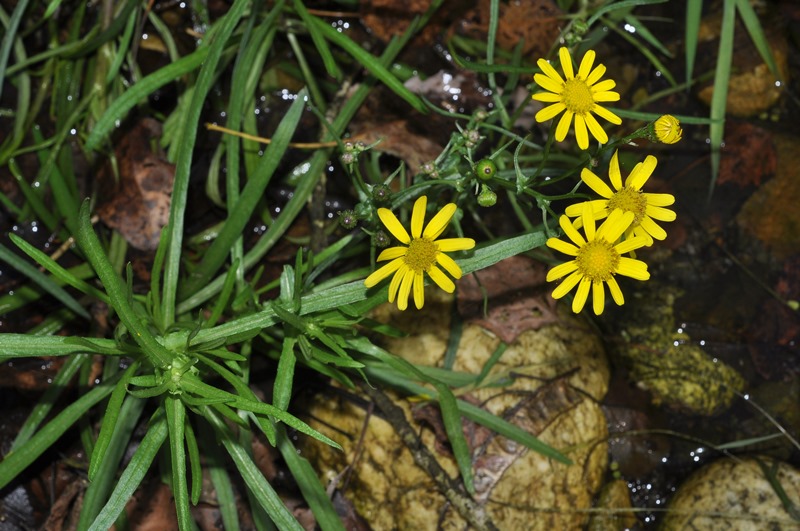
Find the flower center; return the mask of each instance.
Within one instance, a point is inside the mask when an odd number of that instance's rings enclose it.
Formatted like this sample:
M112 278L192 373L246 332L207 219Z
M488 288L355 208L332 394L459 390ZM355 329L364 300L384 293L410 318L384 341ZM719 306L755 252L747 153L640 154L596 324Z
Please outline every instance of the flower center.
M404 257L405 262L414 272L428 271L432 265L436 262L436 258L438 251L438 245L432 241L422 238L413 238Z
M577 114L583 114L591 111L595 103L590 88L584 80L577 78L566 80L562 94L563 102L567 109Z
M612 213L615 209L619 209L625 212L634 212L634 219L629 227L637 227L646 214L647 201L644 195L639 191L627 186L616 192L608 201L608 210Z
M578 265L578 269L585 277L594 282L605 281L609 280L617 270L619 265L620 256L609 242L601 238L587 243L580 248L575 259Z

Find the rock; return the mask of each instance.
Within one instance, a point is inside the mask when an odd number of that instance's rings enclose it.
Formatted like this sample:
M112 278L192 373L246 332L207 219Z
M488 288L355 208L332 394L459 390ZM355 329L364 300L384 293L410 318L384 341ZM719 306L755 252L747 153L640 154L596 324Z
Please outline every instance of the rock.
M788 464L765 457L743 459L723 458L702 468L694 473L681 485L670 504L661 531L694 530L712 531L719 530L751 530L756 529L787 530L800 528L797 511L800 506L800 471ZM774 471L775 479L795 508L794 518L789 514L767 478L764 471ZM759 460L764 464L765 470L759 464Z
M468 385L456 390L457 396L502 417L534 434L543 442L563 452L574 462L567 466L495 434L465 418L463 426L473 457L476 493L475 498L499 529L577 529L586 525L592 501L603 480L607 461L607 428L605 418L597 402L606 394L609 372L601 341L593 330L570 315L536 329L524 331L505 350L479 385ZM416 466L410 453L388 423L375 414L368 415L363 397L339 393L318 398L310 411L311 425L342 444L344 453L311 441L304 452L328 481L335 480L360 513L375 529L464 529L465 522L447 503L425 471ZM387 305L375 313L377 318L411 334L407 338L388 340L384 348L416 364L441 367L448 343L452 302L428 290L423 312L399 312ZM437 405L406 398L395 398L423 441L449 475L457 478L458 472L445 438ZM500 340L482 327L467 323L463 329L452 370L478 376L501 344Z

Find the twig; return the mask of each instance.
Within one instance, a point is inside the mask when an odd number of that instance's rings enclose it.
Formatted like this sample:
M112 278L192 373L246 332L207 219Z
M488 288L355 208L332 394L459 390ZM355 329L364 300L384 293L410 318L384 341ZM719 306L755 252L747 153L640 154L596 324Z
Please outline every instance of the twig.
M497 529L483 507L471 499L464 491L460 483L449 476L417 435L415 430L408 422L402 409L394 404L388 396L378 389L370 387L367 383L361 383L361 388L374 402L410 451L416 464L427 472L437 485L438 489L466 521L477 530L488 531L493 531Z

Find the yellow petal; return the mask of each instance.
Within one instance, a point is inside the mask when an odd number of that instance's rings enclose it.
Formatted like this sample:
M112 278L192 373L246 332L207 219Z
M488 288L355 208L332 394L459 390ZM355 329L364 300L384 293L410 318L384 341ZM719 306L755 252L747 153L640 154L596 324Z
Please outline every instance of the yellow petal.
M564 86L563 81L557 81L550 77L545 75L539 74L534 74L534 81L541 87L550 93L555 93L553 94L559 95L563 92Z
M589 148L589 141L587 132L586 125L583 115L579 114L575 114L575 134L577 142L579 148L584 150Z
M647 200L647 204L651 206L658 207L663 207L668 206L674 204L675 200L674 196L670 194L658 193L646 193L645 196Z
M664 208L649 205L646 208L646 215L654 219L659 221L670 222L676 220L676 214L674 211ZM649 193L644 195L649 196ZM648 196L648 204L649 202L649 198Z
M605 303L604 296L604 287L602 281L592 281L593 307L593 311L595 315L599 315L603 312Z
M623 241L618 244L614 246L614 250L621 255L623 255L640 248L644 247L648 245L648 239L639 237L629 237Z
M531 96L533 100L550 103L560 102L563 98L563 96L557 93L547 92L539 92Z
M625 257L620 257L620 260L617 273L626 276L639 280L646 280L650 278L650 274L647 270L647 265L642 261Z
M417 309L421 309L424 304L424 280L422 270L414 274L413 281L413 292L414 302Z
M383 261L395 259L405 255L409 248L400 246L395 247L387 248L382 251L377 258L377 261Z
M594 50L588 50L582 59L579 69L577 77L585 80L587 79L593 65L594 60L596 55Z
M622 123L622 120L616 115L612 112L598 105L596 105L592 108L592 112L597 115L614 124L618 125Z
M475 244L474 239L468 238L452 238L448 239L442 239L435 242L440 252L449 252L467 250L474 248Z
M559 299L568 293L583 277L583 275L576 271L562 281L553 291L552 296L555 299Z
M388 297L388 303L393 303L394 302L399 289L401 283L403 279L410 270L408 266L404 262L399 269L395 274L390 283Z
M595 192L605 199L611 198L614 194L613 190L588 168L583 168L581 174L581 180L591 188Z
M616 304L620 306L624 304L624 297L620 288L615 278L611 277L607 281L611 295Z
M408 301L415 273L409 269L404 275L399 289L397 302L399 310L404 311L408 306Z
M626 186L629 186L636 190L640 190L641 188L651 176L657 165L657 158L651 155L648 155L641 165L637 165L626 180Z
M591 93L594 95L605 92L608 92L616 86L615 80L608 79L600 82L591 86Z
M604 144L608 142L608 137L606 133L594 117L589 112L584 116L586 123L587 127L592 135L599 143Z
M537 112L535 116L535 120L540 123L547 121L553 118L566 109L565 104L558 102L546 107Z
M572 62L570 54L566 47L561 47L559 50L559 56L561 65L565 75L566 79L573 79L574 75Z
M413 207L411 221L411 236L414 238L420 238L423 228L427 202L427 196L420 196L415 202Z
M574 227L570 222L568 216L561 216L559 219L559 224L562 229L567 237L576 245L580 247L586 244L586 241Z
M394 214L389 210L385 208L378 208L378 216L384 225L394 237L402 243L408 245L411 240L407 232Z
M564 83L564 80L550 63L544 59L538 59L537 64L544 74L555 82L557 82L561 87Z
M587 85L591 86L595 84L604 74L606 72L606 68L603 64L599 64L589 75L586 79Z
M422 234L422 237L429 240L434 240L440 236L447 226L457 209L456 205L453 203L449 203L442 208L430 221Z
M591 281L585 277L581 279L572 304L572 311L575 313L579 313L583 308L588 297L589 290L591 285Z
M591 205L595 220L598 220L608 216L607 199L599 199L597 200L586 201ZM573 221L573 226L577 229L583 226L582 221L580 217L582 213L583 203L576 203L578 204L569 205L565 210L565 214L570 217L577 217L577 219ZM598 191L593 188L593 190Z
M610 180L614 189L618 191L622 189L622 181L619 162L618 155L618 150L615 151L610 161L609 170L609 174Z
M399 269L404 263L402 259L397 259L384 265L369 275L364 282L366 288L370 288L376 285L383 280Z
M462 274L461 268L457 265L455 261L447 255L443 253L438 253L436 259L437 263L441 265L451 276L457 279L461 278Z
M595 222L591 205L584 203L583 212L582 210L581 217L585 233L588 241L593 241L596 237Z
M432 280L443 290L448 293L453 293L455 286L451 279L444 274L439 268L434 265L429 269L428 273Z
M640 226L649 234L656 240L664 240L667 235L665 230L656 223L652 218L645 216L640 222Z
M579 248L574 245L570 243L565 242L557 238L549 238L546 243L547 246L569 256L577 256Z
M571 260L573 261L566 262L554 267L547 273L546 280L548 282L556 280L565 276L577 270L578 266L576 260Z
M573 116L573 112L567 109L559 121L556 131L555 138L559 142L564 140L569 129L570 124Z

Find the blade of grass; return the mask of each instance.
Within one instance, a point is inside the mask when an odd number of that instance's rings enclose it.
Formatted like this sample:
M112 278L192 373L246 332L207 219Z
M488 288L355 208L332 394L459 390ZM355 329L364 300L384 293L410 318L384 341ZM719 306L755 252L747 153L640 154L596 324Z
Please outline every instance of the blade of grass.
M693 70L696 57L696 53L698 42L698 38L702 14L703 0L687 0L684 37L685 41L685 58L687 90L689 89L693 75Z
M714 190L719 171L722 139L724 134L725 114L729 82L731 71L734 37L736 5L736 0L724 0L722 22L715 74L710 113L711 125L710 123L711 171L708 199L710 200Z
M111 528L142 481L156 455L166 439L168 432L167 422L164 416L163 410L159 410L148 428L147 432L127 466L123 472L108 501L90 527L88 531L106 531Z
M81 279L71 272L64 268L50 257L15 234L8 234L14 244L40 265L46 269L57 279L64 284L68 285L107 304L110 302L107 295L88 283Z
M26 420L20 428L11 446L10 451L17 450L29 440L50 412L54 405L58 403L59 398L66 389L72 379L89 357L87 354L71 354L38 402L34 407Z
M256 466L244 447L237 441L231 431L212 409L206 406L201 409L202 414L215 430L220 441L232 459L241 477L259 505L265 510L280 530L291 530L302 531L303 529L290 512L261 472Z
M750 37L760 54L763 60L766 62L775 78L780 80L781 76L777 66L768 41L765 35L757 15L748 0L736 0L737 8Z
M129 300L129 294L126 286L109 261L93 228L90 219L88 198L82 205L79 215L79 224L76 236L76 241L102 282L117 314L128 329L133 340L142 347L142 351L155 366L163 368L171 363L173 356L167 349L156 340L146 323L135 311Z
M186 115L178 149L175 171L167 237L169 244L164 265L164 274L162 290L161 313L165 329L175 321L175 317L185 222L184 215L187 204L187 199L192 162L199 121L206 100L216 78L216 71L226 44L245 11L249 6L249 0L235 0L233 4L223 18L216 22L213 29L213 35L209 36L202 46L210 48L200 70Z
M20 0L16 5L7 25L6 30L0 45L0 97L6 82L6 70L12 46L17 38L17 33L20 23L29 3L29 0Z
M174 502L176 509L178 524L180 531L190 531L192 527L192 520L188 494L185 443L185 429L186 415L185 408L180 398L172 395L166 395L164 403L166 414L171 461L171 483Z
M342 48L373 75L397 95L406 101L415 109L423 114L427 114L427 108L419 97L404 86L382 63L379 59L367 52L359 45L344 34L339 32L327 23L316 17L310 16L309 32L315 29L333 43Z
M294 0L293 3L295 10L304 23L319 54L328 75L341 82L342 78L342 73L335 61L322 33L318 29L302 0Z
M667 0L620 0L622 1L608 3L594 12L590 18L586 22L587 26L591 27L598 19L607 13L621 9L631 8L636 6L663 3L667 2Z
M119 422L115 423L113 431L109 439L108 448L103 457L102 462L98 465L97 470L84 495L79 518L76 528L79 531L85 531L98 515L108 500L108 496L119 471L119 466L128 447L145 405L147 401L130 396L125 399L119 414Z
M8 453L0 463L0 490L7 485L49 448L71 427L95 405L111 393L118 378L114 377L99 385L70 404L25 443L16 450Z
M211 429L206 423L201 423L198 427L206 461L206 469L209 473L216 495L223 526L226 531L240 531L239 520L237 510L237 504L230 476L225 466L222 453Z
M250 176L235 207L229 211L228 218L214 241L206 252L201 262L186 280L181 290L182 298L186 297L210 281L213 276L229 256L229 251L234 242L241 236L244 228L250 219L274 173L278 166L299 123L306 101L306 92L302 89L281 121L254 174Z
M472 467L472 457L462 427L462 417L457 405L457 401L451 390L442 384L436 384L436 388L439 395L439 404L446 433L455 459L461 474L462 480L468 493L475 495Z
M0 259L27 277L42 289L78 315L88 320L90 319L89 313L83 308L79 302L75 299L65 290L50 278L14 253L6 247L0 244Z

